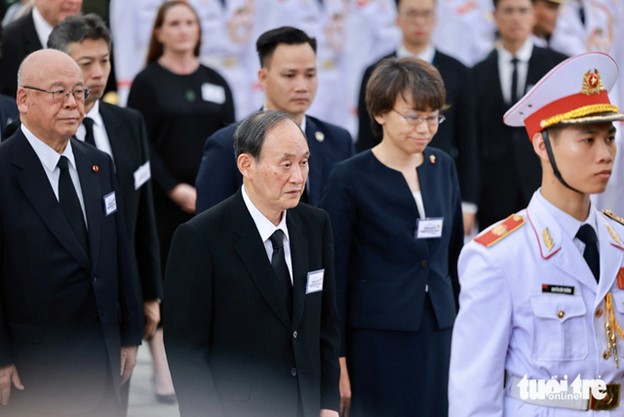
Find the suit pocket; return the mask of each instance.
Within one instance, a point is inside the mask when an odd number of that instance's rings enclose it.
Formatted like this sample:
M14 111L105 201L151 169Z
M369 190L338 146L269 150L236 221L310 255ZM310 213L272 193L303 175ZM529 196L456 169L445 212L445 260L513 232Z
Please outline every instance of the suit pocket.
M585 322L586 307L581 297L558 295L539 295L531 298L531 304L533 311L534 326L533 331L533 342L532 355L539 360L583 360L588 354L589 346L587 332L588 327Z
M37 324L21 323L9 323L9 327L12 337L19 341L25 342L36 343L41 342L42 338L43 331L42 326Z

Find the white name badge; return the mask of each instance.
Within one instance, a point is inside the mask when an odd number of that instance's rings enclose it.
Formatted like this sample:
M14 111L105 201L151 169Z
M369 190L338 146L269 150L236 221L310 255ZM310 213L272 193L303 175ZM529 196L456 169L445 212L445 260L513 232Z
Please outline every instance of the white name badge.
M313 271L308 272L307 277L306 294L314 293L322 291L323 287L324 275L324 268L319 270Z
M443 222L443 218L427 218L423 219L417 219L416 236L417 239L440 238L442 235Z
M207 83L203 83L201 88L203 101L207 101L212 102L219 104L223 104L226 100L225 91L222 86L215 85Z
M113 191L103 197L105 213L106 217L107 216L117 211L115 192Z
M137 190L151 178L150 162L148 161L139 167L134 173L134 182L135 190Z

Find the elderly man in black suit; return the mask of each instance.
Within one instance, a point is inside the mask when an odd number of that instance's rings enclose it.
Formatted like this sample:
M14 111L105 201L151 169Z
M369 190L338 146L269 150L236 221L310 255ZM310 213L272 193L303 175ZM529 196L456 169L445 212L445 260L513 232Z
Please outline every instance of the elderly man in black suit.
M477 134L479 145L480 190L477 218L481 230L527 206L533 194L541 183L541 167L523 128L506 126L503 122L503 114L551 69L567 57L556 52L535 46L531 35L535 21L534 8L531 0L494 0L494 18L500 37L497 47L487 57L472 68L469 81L474 87L474 104Z
M17 88L17 74L18 68L23 59L29 54L45 47L48 37L54 26L61 22L65 17L80 13L82 6L82 0L34 0L34 6L31 12L6 26L0 46L0 92L10 96L15 96Z
M470 117L469 105L470 85L466 81L468 70L461 62L435 48L431 41L431 37L436 24L436 0L396 0L397 8L397 16L396 23L402 34L401 45L393 52L367 68L362 79L358 103L359 128L356 149L360 152L373 147L381 142L381 136L373 134L370 115L368 113L365 100L366 85L373 71L384 59L398 57L417 57L435 66L441 74L446 89L449 108L443 112L445 119L434 139L432 145L450 154L453 158L458 170L462 199L463 222L466 235L471 233L475 223L475 215L477 211L478 183L478 152L473 121Z
M118 416L120 411L120 385L129 378L136 359L136 348L141 340L141 323L124 219L117 204L116 183L112 162L107 155L72 138L83 117L85 98L88 94L80 68L69 56L59 51L41 50L28 56L19 68L17 100L22 127L0 146L0 390L4 416Z
M110 33L103 20L95 14L68 17L55 27L48 40L48 47L68 53L81 67L86 86L91 90L85 102L85 117L76 134L77 138L86 142L109 154L113 159L119 187L119 200L125 217L133 259L133 265L138 273L140 290L140 301L143 307L145 321L144 338L148 339L154 336L160 319L159 303L162 298L162 278L159 245L156 229L150 176L149 151L144 123L141 115L135 110L122 108L101 101L110 72L111 40Z
M339 335L335 296L333 245L329 217L324 211L298 202L305 189L310 152L304 134L284 112L268 111L253 114L241 123L234 136L237 166L243 176L243 186L234 195L179 227L174 236L166 271L165 341L181 413L185 416L306 417L337 417L339 404L338 384L339 376L338 353Z
M259 82L265 93L265 109L283 111L289 114L305 133L311 154L310 163L310 175L304 200L317 206L334 164L352 156L354 152L351 136L345 129L305 114L311 105L317 90L316 41L301 30L286 26L264 32L258 39L256 45L261 67L258 73ZM219 130L209 137L206 141L202 160L196 180L197 198L197 213L211 207L235 193L242 183L242 178L236 167L236 162L233 157L232 138L236 126L232 125Z

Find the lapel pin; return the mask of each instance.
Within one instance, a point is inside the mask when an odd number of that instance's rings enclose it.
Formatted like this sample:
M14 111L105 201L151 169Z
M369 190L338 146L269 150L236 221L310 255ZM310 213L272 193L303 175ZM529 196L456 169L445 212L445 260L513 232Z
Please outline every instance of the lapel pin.
M325 137L324 133L320 131L316 131L315 134L315 139L319 142L323 142L325 138Z
M98 173L99 171L99 166L97 164L93 164L95 165L92 165L92 170L94 173Z
M435 155L430 155L429 158L431 164L436 164L437 159Z
M545 228L542 233L543 240L549 251L551 251L554 247L554 242L548 228Z

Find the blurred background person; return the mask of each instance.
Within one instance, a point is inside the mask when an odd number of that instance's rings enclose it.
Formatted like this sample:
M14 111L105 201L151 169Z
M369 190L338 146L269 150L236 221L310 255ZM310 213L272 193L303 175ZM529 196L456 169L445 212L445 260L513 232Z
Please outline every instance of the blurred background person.
M72 16L65 19L54 28L48 40L48 47L68 53L80 65L86 86L91 91L85 102L85 117L75 136L109 154L113 159L118 186L120 204L125 215L134 268L139 280L137 294L144 313L144 338L149 340L153 337L160 319L159 303L162 298L162 277L158 237L156 229L149 161L149 151L146 131L142 116L135 110L122 108L101 101L110 72L111 39L109 31L102 19L93 13L82 16ZM127 408L128 384L122 387L123 411Z
M445 121L438 129L433 145L452 155L457 167L463 204L465 234L470 234L475 224L478 190L478 152L474 129L474 124L467 107L470 103L469 96L469 83L465 82L468 69L460 62L454 58L439 51L431 42L431 35L436 24L436 0L397 0L398 14L396 22L402 33L402 41L398 48L385 58L413 56L433 64L440 73L445 85L448 108L444 111ZM356 149L362 151L371 148L380 142L381 135L373 135L370 116L367 111L365 99L366 84L373 70L381 60L366 69L361 86L358 107L359 128Z
M533 40L536 45L545 48L549 47L551 37L556 25L560 7L564 0L534 0L533 4L535 16L535 23L533 29Z
M154 202L163 266L167 256L173 232L182 223L189 220L195 212L196 191L193 186L201 158L203 144L206 138L219 128L234 122L234 106L231 92L225 80L213 70L200 64L199 59L201 32L197 15L192 7L186 1L169 1L162 4L158 11L152 32L146 68L137 75L130 90L128 106L137 109L144 117L151 146L150 165L154 181ZM162 342L162 328L155 333L151 346L154 363L154 378L156 394L164 402L173 402L173 389Z
M540 162L526 138L523 128L507 126L503 122L503 114L548 71L565 59L565 56L552 50L535 46L531 36L535 20L532 0L494 0L494 17L500 38L495 49L485 59L471 68L469 81L472 86L474 104L469 107L476 113L470 116L475 119L479 153L480 185L477 218L479 229L484 229L495 222L525 207L540 183L541 173Z
M390 58L377 65L367 85L366 100L369 113L375 118L375 128L382 130L382 141L373 148L335 166L320 205L329 212L334 233L336 258L337 302L341 323L341 392L343 407L347 406L350 391L352 416L385 416L402 417L447 415L447 379L452 327L456 312L457 277L456 264L464 239L458 178L452 158L443 151L428 147L444 118L440 113L446 106L445 88L439 73L432 65L414 58Z
M0 94L0 140L3 140L10 136L15 131L13 130L4 132L8 125L17 126L19 122L19 114L15 98L8 96Z
M436 25L433 35L433 42L439 50L454 57L469 67L485 58L494 46L496 38L496 29L492 13L494 7L492 0L436 0L436 14L444 19L442 24Z
M2 19L2 26L5 27L10 23L25 15L30 12L33 6L33 0L19 0L13 2L7 9Z
M34 6L28 14L16 20L4 28L0 50L0 92L10 96L15 96L17 89L17 70L23 59L29 54L45 47L49 35L53 28L66 17L80 13L82 5L82 0L34 0Z

